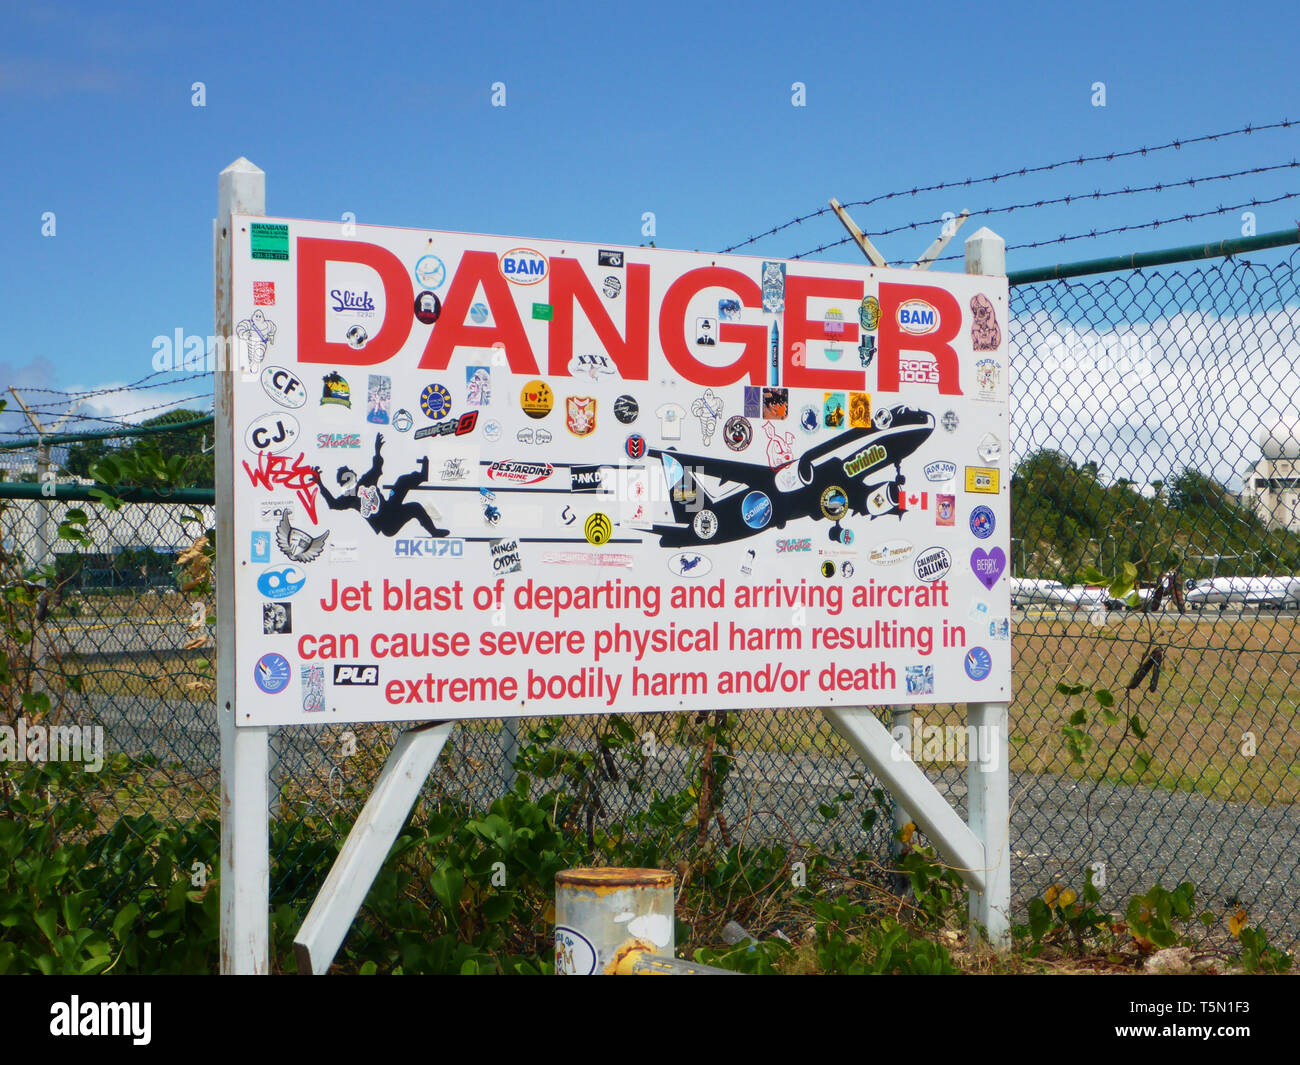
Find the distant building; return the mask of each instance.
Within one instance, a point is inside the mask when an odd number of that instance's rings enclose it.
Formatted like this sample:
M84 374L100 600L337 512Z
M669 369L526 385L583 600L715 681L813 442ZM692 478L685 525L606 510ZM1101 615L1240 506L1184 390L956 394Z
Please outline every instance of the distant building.
M1270 526L1300 533L1300 420L1282 420L1261 430L1258 440L1262 458L1243 475L1242 503L1253 509L1260 519Z

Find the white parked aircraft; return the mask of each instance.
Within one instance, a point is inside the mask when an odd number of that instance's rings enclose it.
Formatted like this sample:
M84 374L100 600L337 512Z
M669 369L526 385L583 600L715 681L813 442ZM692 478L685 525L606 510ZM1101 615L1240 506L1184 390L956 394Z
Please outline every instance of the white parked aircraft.
M1022 606L1035 603L1087 611L1106 606L1108 598L1102 589L1066 586L1060 581L1040 579L1011 578L1011 594L1013 606Z
M1300 577L1248 577L1234 576L1187 582L1184 600L1189 607L1199 610L1208 605L1217 605L1221 611L1229 604L1277 609L1300 608Z

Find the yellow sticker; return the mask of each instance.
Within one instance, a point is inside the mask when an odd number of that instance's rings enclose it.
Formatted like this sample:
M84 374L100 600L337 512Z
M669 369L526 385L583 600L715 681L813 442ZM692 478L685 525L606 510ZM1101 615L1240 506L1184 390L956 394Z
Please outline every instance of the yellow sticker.
M967 492L991 494L996 494L1000 491L999 482L1000 471L996 468L988 467L969 467L965 468L965 488Z

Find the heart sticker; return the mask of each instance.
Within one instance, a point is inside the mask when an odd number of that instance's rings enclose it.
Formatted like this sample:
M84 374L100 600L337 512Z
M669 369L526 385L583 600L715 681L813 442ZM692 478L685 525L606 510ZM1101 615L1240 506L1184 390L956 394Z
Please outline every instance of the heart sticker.
M1001 547L995 547L990 552L982 548L976 548L971 555L971 567L976 576L987 589L991 590L1005 570L1006 564L1006 555Z

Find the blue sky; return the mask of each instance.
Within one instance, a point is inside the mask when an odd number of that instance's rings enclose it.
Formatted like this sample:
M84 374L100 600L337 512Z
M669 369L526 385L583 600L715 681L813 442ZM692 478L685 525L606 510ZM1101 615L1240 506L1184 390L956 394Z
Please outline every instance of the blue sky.
M375 223L638 245L643 212L655 212L657 246L718 250L837 198L845 202L935 183L1299 116L1294 7L1280 3L955 4L440 4L367 4L7 4L0 44L0 118L11 164L0 188L5 255L0 256L0 311L15 328L0 358L0 385L80 389L133 381L150 374L154 336L212 332L211 229L218 171L242 154L266 170L269 214ZM1300 126L1122 162L1059 169L1037 177L886 201L853 212L868 233L956 211L1278 164L1300 157ZM1010 245L1300 191L1300 172L1290 169L1197 187L1000 215L986 220ZM1240 236L1237 214L1011 254L1011 268ZM835 218L823 216L746 249L770 256L790 256L844 236ZM124 413L187 396L207 382L174 381L145 394L106 396L89 410ZM890 262L918 256L938 226L878 239ZM1293 226L1300 199L1256 209L1260 232ZM506 84L506 107L491 106L492 83ZM854 262L857 249L840 247L820 257ZM806 84L806 107L792 107L792 83ZM205 83L206 107L191 106L193 82ZM55 236L41 236L43 213L55 212ZM1096 81L1105 82L1106 107L1091 106Z

